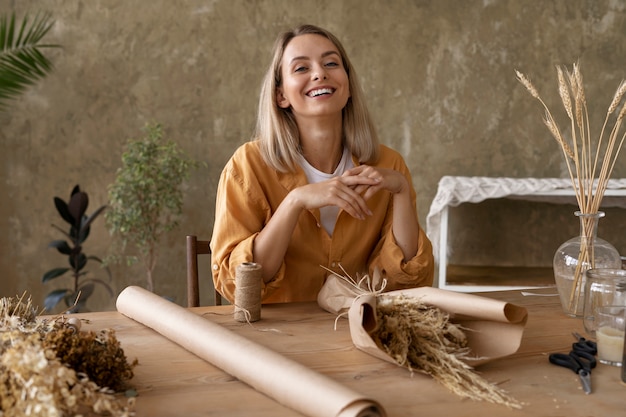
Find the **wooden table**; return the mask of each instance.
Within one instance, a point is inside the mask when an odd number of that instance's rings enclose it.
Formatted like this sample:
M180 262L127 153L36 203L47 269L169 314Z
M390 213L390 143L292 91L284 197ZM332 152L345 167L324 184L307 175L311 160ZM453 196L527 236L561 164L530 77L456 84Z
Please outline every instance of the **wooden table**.
M574 330L585 335L581 320L567 317L562 311L557 296L523 296L519 290L479 294L526 306L530 314L520 350L512 356L483 365L476 370L485 378L500 385L525 406L520 410L512 410L500 405L461 399L426 375L416 373L412 375L405 369L379 360L356 349L351 342L347 319L339 319L334 331L335 316L324 311L314 303L282 304L263 306L262 320L252 326L233 321L231 306L201 307L192 310L199 314L336 380L380 402L390 417L415 416L609 416L626 415L626 386L620 382L620 368L599 364L592 372L593 394L583 394L577 375L570 371L550 364L547 355L553 352L568 352L574 339L571 334ZM80 314L91 322L82 329L99 330L105 328L114 328L129 360L139 359L132 382L138 393L136 406L137 416L259 416L276 417L301 415L258 392L153 331L116 312ZM533 293L553 293L555 289L542 289Z

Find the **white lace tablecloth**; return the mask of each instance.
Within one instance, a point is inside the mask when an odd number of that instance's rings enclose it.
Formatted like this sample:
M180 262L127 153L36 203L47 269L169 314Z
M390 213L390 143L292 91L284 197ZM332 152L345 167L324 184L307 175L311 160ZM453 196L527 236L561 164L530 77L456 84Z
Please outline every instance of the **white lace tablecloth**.
M443 176L439 183L437 193L431 205L427 218L427 234L432 242L435 258L439 253L441 212L447 207L454 207L466 202L478 203L488 199L494 199L507 197L558 203L571 203L576 204L573 194L572 181L568 178L524 178ZM610 179L603 201L602 207L626 207L626 179Z

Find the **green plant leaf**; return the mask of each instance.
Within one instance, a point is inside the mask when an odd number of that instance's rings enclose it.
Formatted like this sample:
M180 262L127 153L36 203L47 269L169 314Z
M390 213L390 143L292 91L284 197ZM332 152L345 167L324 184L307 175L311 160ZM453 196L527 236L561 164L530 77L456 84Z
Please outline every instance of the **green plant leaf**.
M5 101L14 99L29 87L33 85L39 80L52 71L53 66L50 60L42 53L42 49L59 47L59 45L41 43L42 39L50 30L54 23L49 13L38 13L31 22L28 15L24 16L21 24L16 24L16 16L14 12L9 15L5 14L0 16L0 111L6 108Z
M67 241L63 240L55 240L51 242L50 242L48 246L50 248L55 248L62 254L66 255L70 255L72 251L72 250Z
M86 239L89 234L90 230L88 226L83 232L82 240L80 235L79 234L80 229L76 225L72 225L70 229L70 230L69 234L73 242L77 245L78 245L83 241Z
M112 278L112 275L109 267L105 262L104 260L96 256L91 255L91 256L86 257L89 259L87 260L93 260L97 262L102 265L102 269L104 269L107 274L110 282Z
M69 213L73 220L73 225L80 227L80 221L81 223L87 209L89 203L88 194L79 191L72 194L68 206Z
M112 298L114 295L113 289L112 289L110 285L103 281L104 280L93 278L95 279L89 279L84 281L84 283L88 283L89 282L94 284L98 284L104 287Z
M66 297L71 291L67 289L57 289L49 293L45 298L44 302L44 306L47 311L52 311L60 301Z
M81 243L88 237L90 230L90 226L93 221L107 208L107 204L100 207L93 213L88 217L83 217L80 227L79 234L79 242Z
M78 291L80 291L80 300L84 300L85 301L93 294L95 287L94 283L86 280L79 286L77 292L73 295L78 296Z
M50 270L43 275L42 280L43 283L47 282L53 279L63 275L67 272L70 271L70 268L56 268L51 270Z
M121 252L125 251L129 244L136 248L147 270L148 280L151 281L151 272L156 264L160 245L160 240L163 235L177 226L182 213L183 187L185 181L189 176L189 170L199 164L190 158L172 141L163 140L163 130L160 124L146 124L143 138L128 141L122 155L122 167L117 170L115 182L109 186L109 209L105 216L110 233L119 239Z
M69 211L67 203L65 201L58 197L54 197L54 203L58 213L65 221L71 225L75 224L74 223L74 220L72 216Z
M69 261L71 266L74 271L80 271L84 268L87 263L87 258L85 254L83 253L79 253L78 256L71 256L69 257Z

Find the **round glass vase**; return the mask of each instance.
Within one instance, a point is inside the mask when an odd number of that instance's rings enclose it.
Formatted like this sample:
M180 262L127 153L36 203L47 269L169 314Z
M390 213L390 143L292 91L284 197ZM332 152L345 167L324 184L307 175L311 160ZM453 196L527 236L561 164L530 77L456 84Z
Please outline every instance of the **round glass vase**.
M571 239L562 244L555 253L553 260L553 268L556 286L559 294L563 311L570 317L582 317L583 313L586 270L593 268L621 268L621 261L619 253L613 245L597 236L597 231L599 219L605 216L604 212L599 211L595 213L583 213L577 210L575 214L580 220L580 235Z

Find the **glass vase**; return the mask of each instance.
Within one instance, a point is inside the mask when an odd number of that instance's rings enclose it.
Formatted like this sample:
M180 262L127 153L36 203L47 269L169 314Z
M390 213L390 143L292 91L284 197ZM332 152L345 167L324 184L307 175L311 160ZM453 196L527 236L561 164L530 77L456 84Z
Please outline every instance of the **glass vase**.
M556 285L560 298L563 310L569 317L582 317L583 313L586 270L593 268L621 268L621 261L619 253L613 245L597 236L598 221L606 214L600 211L593 213L583 213L576 210L575 214L580 220L580 234L562 244L557 250L553 259L553 267Z

